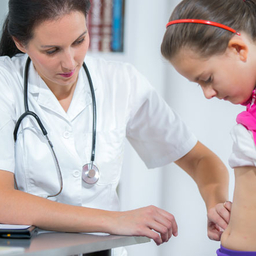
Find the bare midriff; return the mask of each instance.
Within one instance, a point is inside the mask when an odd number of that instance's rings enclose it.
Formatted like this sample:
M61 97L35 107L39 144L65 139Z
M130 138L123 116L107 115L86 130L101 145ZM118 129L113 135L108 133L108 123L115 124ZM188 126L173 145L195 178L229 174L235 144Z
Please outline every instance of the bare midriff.
M227 228L223 233L221 239L221 243L225 248L233 250L244 251L256 251L256 167L240 167L235 169L235 186L232 209L231 212L231 218L229 224Z

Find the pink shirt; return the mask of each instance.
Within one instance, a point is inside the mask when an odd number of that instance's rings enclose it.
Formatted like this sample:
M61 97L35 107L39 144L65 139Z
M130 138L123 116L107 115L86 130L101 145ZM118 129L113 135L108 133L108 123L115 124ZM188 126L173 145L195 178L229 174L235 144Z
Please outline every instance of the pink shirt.
M255 144L256 144L256 106L255 102L256 94L256 90L254 90L252 96L251 100L247 103L246 107L246 111L241 112L237 117L236 121L237 121L238 124L242 124L246 129L252 131Z

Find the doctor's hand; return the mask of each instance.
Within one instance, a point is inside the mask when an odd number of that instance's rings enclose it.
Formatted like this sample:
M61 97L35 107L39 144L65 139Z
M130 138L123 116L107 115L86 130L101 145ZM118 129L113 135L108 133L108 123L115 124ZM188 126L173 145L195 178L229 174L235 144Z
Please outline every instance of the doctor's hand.
M157 245L161 244L168 241L172 235L177 236L178 234L178 229L177 224L173 215L157 207L153 206L149 206L147 207L141 208L134 210L122 212L116 212L114 219L114 224L112 227L113 234L124 235L141 236L145 236L149 238L154 240Z
M232 204L230 201L226 201L224 204L222 203L217 204L216 206L210 209L209 210L207 215L208 219L208 237L213 240L220 241L222 233L226 229L230 219L231 210Z

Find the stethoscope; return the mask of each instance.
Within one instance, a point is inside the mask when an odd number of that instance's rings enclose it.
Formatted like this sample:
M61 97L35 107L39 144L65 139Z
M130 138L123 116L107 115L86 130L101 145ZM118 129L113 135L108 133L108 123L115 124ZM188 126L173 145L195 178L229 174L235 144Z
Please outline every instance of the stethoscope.
M61 170L58 159L54 150L53 145L48 136L47 130L45 128L37 114L29 110L28 103L28 79L29 67L32 60L28 57L25 67L24 78L24 103L25 111L19 118L17 122L13 134L16 143L18 130L21 123L24 118L28 116L32 116L38 124L49 145L53 155L60 181L60 188L59 192L53 195L48 195L47 198L52 197L56 197L62 192L63 188L63 179ZM92 110L93 114L92 131L92 140L91 159L90 163L85 164L82 168L82 178L84 182L90 185L94 185L99 180L100 174L98 169L94 163L95 158L96 136L96 121L97 117L96 104L96 100L92 80L88 69L85 63L83 63L83 67L87 76L90 88L92 100Z

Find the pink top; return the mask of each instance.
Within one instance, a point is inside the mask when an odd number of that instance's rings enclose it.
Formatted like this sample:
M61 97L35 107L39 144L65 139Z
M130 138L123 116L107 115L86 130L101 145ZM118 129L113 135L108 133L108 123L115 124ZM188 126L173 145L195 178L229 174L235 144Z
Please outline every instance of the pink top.
M236 120L238 124L242 124L246 129L251 131L253 134L254 143L256 144L256 101L255 103L256 95L256 90L254 90L251 99L245 104L246 106L246 111L241 112L237 117Z

